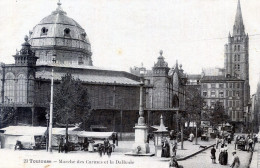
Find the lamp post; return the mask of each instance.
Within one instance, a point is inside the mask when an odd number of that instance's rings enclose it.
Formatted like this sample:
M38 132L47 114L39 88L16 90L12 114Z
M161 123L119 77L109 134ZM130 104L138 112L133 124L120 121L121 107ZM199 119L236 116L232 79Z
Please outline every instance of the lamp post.
M46 115L45 115L47 123L47 132L46 137L47 135L46 140L46 151L48 151L48 144L49 140L48 142L49 135L48 137L49 131L49 114L48 111Z
M56 63L56 55L53 55L53 61L52 59L53 63L52 69L51 80L51 95L50 108L50 112L49 127L49 135L48 150L51 154L52 150L52 134L53 118L53 85L54 81L53 83L54 78L53 80L54 68L54 63Z

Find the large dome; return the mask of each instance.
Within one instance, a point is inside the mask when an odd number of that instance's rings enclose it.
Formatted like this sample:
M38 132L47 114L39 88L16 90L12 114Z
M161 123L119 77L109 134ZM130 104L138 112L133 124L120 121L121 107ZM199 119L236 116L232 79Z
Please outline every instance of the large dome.
M53 58L55 56L58 64L63 64L67 66L82 65L92 65L91 54L92 56L91 50L91 46L85 31L76 21L71 18L67 16L66 12L63 11L59 2L56 10L52 12L52 14L42 19L39 24L36 25L30 33L29 42L36 53L36 56L39 57L37 64L50 64Z

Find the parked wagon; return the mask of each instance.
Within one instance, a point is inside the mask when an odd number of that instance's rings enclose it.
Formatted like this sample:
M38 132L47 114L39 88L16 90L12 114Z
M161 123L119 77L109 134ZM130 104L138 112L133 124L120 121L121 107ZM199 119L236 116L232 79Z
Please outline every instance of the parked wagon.
M246 141L242 139L243 140L239 140L237 143L237 148L244 151L246 148Z
M201 140L204 141L208 141L209 139L208 135L209 134L205 133L201 135Z

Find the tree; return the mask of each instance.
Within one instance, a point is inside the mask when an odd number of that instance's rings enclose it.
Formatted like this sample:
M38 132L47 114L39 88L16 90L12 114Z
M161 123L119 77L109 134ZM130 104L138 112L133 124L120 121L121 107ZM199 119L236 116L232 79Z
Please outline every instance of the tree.
M210 115L210 121L212 125L216 127L217 126L220 124L222 125L223 128L223 124L229 122L230 120L229 114L228 116L226 113L224 107L218 100L215 104L213 109Z
M185 106L186 113L185 118L188 123L188 127L190 122L195 122L196 124L196 131L195 140L195 144L197 144L198 124L200 123L201 119L201 114L204 109L205 103L203 98L201 95L200 89L198 87L192 86L187 86L186 89Z
M3 105L1 108L1 128L8 126L12 124L15 124L16 117L17 115L16 110L12 107L7 107Z
M62 77L61 82L56 88L54 94L54 115L56 118L56 122L67 125L66 126L66 142L68 142L68 125L70 124L74 124L81 123L81 127L85 127L86 124L91 114L91 106L89 100L87 89L87 88L83 86L82 82L78 79L74 79L71 74L67 73L66 75Z

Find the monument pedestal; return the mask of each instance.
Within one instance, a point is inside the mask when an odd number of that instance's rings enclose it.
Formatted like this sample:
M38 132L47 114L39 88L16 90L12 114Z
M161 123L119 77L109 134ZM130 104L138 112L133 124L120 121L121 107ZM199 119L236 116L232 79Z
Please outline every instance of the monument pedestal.
M145 154L150 153L150 151L149 144L147 143L148 127L145 125L137 125L134 127L135 131L135 142L133 146L133 152L139 154Z
M126 155L137 156L153 156L154 154L155 153L150 153L150 148L148 142L147 144L148 127L145 125L137 125L134 127L135 131L135 142L132 147L132 152L128 153L126 153Z

